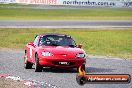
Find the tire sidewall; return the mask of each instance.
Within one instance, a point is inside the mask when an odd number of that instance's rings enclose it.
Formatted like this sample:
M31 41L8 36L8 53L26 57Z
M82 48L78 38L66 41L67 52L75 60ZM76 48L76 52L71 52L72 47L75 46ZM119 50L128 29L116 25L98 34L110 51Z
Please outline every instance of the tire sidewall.
M41 72L42 71L42 67L39 63L38 53L37 55L36 53L35 58L35 72Z

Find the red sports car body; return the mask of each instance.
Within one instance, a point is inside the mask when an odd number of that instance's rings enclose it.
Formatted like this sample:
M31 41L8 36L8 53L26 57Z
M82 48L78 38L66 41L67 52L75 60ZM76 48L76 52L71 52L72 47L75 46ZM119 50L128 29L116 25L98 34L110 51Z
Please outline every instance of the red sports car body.
M35 72L42 71L42 68L45 67L50 67L67 68L79 68L79 66L83 66L85 70L85 65L86 61L85 57L86 55L84 50L82 48L81 50L81 45L79 45L77 46L75 42L72 38L72 37L68 35L56 34L40 34L42 35L37 35L34 40L34 42L29 42L25 47L25 55L24 59L25 65L24 65L26 69L28 69L32 68L32 65L35 65Z

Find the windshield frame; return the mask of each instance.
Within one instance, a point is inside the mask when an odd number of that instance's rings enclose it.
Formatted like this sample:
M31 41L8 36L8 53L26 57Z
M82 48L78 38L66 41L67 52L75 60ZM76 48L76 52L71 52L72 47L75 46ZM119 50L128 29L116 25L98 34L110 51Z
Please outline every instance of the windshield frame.
M71 36L67 36L67 35L45 35L40 37L39 44L38 44L39 46L43 46L44 45L44 46L69 46L69 47L76 47L77 46L76 43L74 40ZM69 45L65 43L64 45L62 45L63 43L62 44L56 44L56 43L53 43L54 41L51 44L42 44L40 43L43 38L47 38L48 39L48 37L51 37L51 38L58 37L59 38L59 37L63 39L68 39L67 41L70 41L72 44L70 44ZM46 42L46 40L44 42ZM69 39L70 39L70 40ZM43 42L42 43L43 43ZM60 43L60 42L59 43Z

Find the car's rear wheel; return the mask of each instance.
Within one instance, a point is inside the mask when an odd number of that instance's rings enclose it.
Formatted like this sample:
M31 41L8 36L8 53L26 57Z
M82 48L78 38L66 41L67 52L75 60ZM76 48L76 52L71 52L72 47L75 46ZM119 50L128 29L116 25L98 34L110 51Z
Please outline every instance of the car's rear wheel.
M33 64L28 61L27 58L27 54L25 52L24 61L24 68L27 69L31 69L33 65Z
M39 60L38 55L37 53L35 56L35 64L34 62L35 66L35 72L42 72L43 67L39 64Z

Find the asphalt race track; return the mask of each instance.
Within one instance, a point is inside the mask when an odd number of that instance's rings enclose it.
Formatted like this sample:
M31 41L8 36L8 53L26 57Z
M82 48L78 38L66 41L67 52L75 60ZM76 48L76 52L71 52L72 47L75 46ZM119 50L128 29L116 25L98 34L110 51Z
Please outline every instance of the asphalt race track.
M9 74L14 76L18 76L24 79L37 80L37 81L46 82L54 85L60 88L132 88L132 82L131 82L128 84L86 84L83 86L78 85L76 82L76 75L77 73L75 69L69 70L59 69L55 69L45 68L44 67L43 72L34 72L34 68L32 69L24 69L23 64L24 51L22 50L18 50L4 49L0 49L0 73L2 73ZM113 58L115 59L108 57L110 58L99 57L101 58L93 57L89 57L91 58L87 58L87 60L86 69L87 73L94 74L98 73L101 74L101 73L106 74L128 74L132 75L132 60L128 60L122 59L124 60L117 58Z
M94 21L90 20L92 21L88 20L90 21L82 20L29 20L31 21L27 20L0 20L0 28L131 28L132 26L132 21L130 20L115 20L117 21L113 20L106 20L98 21L100 20L95 21L94 19Z

